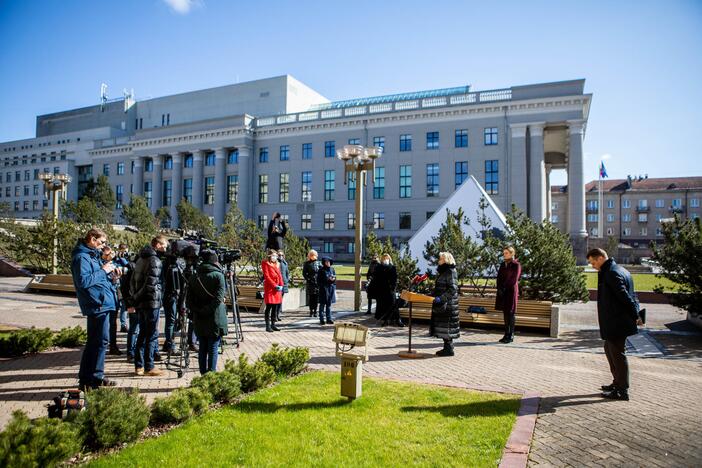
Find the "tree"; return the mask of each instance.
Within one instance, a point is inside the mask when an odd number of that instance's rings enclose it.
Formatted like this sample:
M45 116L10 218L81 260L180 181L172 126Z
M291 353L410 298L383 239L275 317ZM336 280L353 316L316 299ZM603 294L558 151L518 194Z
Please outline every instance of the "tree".
M82 224L100 225L104 226L113 223L113 210L116 203L116 198L112 189L106 176L100 175L95 183L92 179L89 181L84 194L77 202L69 201L64 201L62 209L64 216Z
M663 271L656 276L666 278L678 284L676 292L672 297L673 304L686 310L692 315L699 316L702 312L702 264L700 260L702 256L702 226L699 218L682 221L677 215L673 222L662 223L664 243L660 247L652 242L653 259L659 263Z
M184 199L183 197L176 207L180 226L183 230L190 231L196 231L205 238L213 239L216 233L216 228L212 219L211 219L203 212Z
M416 261L407 247L402 245L400 248L395 248L390 237L387 237L383 243L372 230L366 238L366 251L369 258L375 255L381 256L386 253L390 255L393 263L397 271L398 283L397 287L399 291L409 289L413 277L419 273L419 269Z
M474 242L470 236L465 234L462 228L462 224L467 223L467 219L461 207L455 214L446 209L446 221L441 226L437 235L425 243L424 258L434 267L438 266L439 254L442 252L450 252L453 256L456 262L456 272L460 286L470 275L470 268L469 264L471 260L479 256L479 246Z
M285 257L290 270L291 286L296 285L299 279L301 282L302 274L302 267L307 258L307 255L311 247L308 241L305 237L299 237L294 233L293 228L289 227L285 237Z
M236 204L232 204L225 218L225 222L222 226L218 241L221 245L242 250L242 258L240 262L240 273L253 269L258 277L262 277L261 264L265 255L264 249L265 239L261 231L253 221L245 218L242 212Z
M156 220L149 207L148 206L144 197L132 194L128 205L123 208L123 217L127 223L136 227L141 232L149 234L154 234L156 231Z
M157 225L161 228L165 228L170 227L171 220L170 209L166 206L162 206L156 211L155 216L156 221Z
M507 242L515 247L517 256L522 266L522 276L520 280L520 289L523 297L527 299L547 300L565 303L575 301L589 299L582 268L577 266L575 256L568 237L549 221L535 223L523 213L513 208L512 212L507 218L508 225Z

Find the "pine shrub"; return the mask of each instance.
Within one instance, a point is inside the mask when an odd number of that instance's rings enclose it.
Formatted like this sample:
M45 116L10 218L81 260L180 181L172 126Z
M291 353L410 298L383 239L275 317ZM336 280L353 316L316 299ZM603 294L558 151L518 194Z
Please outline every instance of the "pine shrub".
M51 346L53 342L53 333L47 328L39 329L32 327L33 328L14 331L0 338L0 357L16 357L24 354L40 352L45 350Z
M198 388L210 395L212 401L217 402L228 402L232 401L241 394L241 382L238 373L228 370L220 372L209 372L201 376L195 378L191 383L191 387Z
M206 410L211 402L210 394L199 388L194 387L190 387L176 390L166 397L156 399L152 405L151 422L155 424L162 424L179 423L187 420L196 415L200 414Z
M57 419L39 418L31 421L22 411L14 411L11 420L4 431L0 434L0 466L7 467L53 467L64 461L80 451L81 445L78 427L74 424Z
M87 331L78 325L74 327L65 327L55 334L53 338L53 345L58 347L71 348L79 347L85 344L87 340Z
M278 377L288 377L299 373L305 368L306 364L310 357L309 349L305 347L282 348L277 344L273 344L271 348L261 356L260 361L264 362L272 368Z
M75 416L76 423L80 425L85 445L93 449L107 448L136 440L141 433L148 425L150 412L144 398L139 395L138 391L128 392L118 388L102 387L86 393L86 409Z
M225 371L234 372L238 374L241 382L241 388L242 392L251 392L269 385L275 380L276 376L274 369L267 363L258 360L252 365L244 352L239 357L238 361L228 361L225 365Z

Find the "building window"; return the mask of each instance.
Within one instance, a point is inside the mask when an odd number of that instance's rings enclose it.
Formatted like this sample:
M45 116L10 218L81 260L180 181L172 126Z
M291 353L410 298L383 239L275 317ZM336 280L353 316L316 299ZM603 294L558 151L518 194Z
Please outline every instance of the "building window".
M383 136L377 136L373 138L373 145L377 147L381 147L383 150L384 153L385 137Z
M351 145L360 145L360 139L358 138L351 138L349 139L348 140L348 144Z
M456 130L455 131L455 147L457 148L468 147L468 130L466 129L458 129Z
M656 221L659 222L663 219L663 216L660 214L656 214L655 217Z
M411 198L412 194L412 165L400 165L400 198Z
M412 135L410 134L402 134L404 135L400 135L400 151L402 152L407 151L411 151L412 149Z
M615 217L614 214L607 214L607 222L614 222Z
M267 163L269 158L269 154L268 149L267 147L263 147L259 149L259 163Z
M301 230L310 230L312 226L311 227L312 221L312 215L310 214L302 214L301 217Z
M700 206L699 199L697 198L691 198L690 201L690 207L693 208L697 208Z
M106 164L103 164L103 175L109 177L110 175L110 166L108 163L104 163Z
M33 188L33 195L37 196L38 194L39 196L39 185L34 185Z
M171 155L167 155L164 159L164 170L172 170L173 168L173 159Z
M426 169L427 192L427 197L435 197L439 196L439 166L437 162L432 164L427 164Z
M15 174L15 182L17 182L21 181L21 171L16 171Z
M559 218L557 214L552 214L551 218L551 222L555 224L556 223L558 223Z
M373 215L373 229L380 230L378 229L383 229L385 228L384 217L384 213L380 212L374 212Z
M25 211L29 211L29 201L27 200L26 199L23 203L23 210Z
M24 179L25 181L29 181L30 179L30 172L29 170L25 170L24 173Z
M60 172L60 167L57 166L53 168L53 173L55 174L59 174ZM92 170L92 166L90 166L91 168L91 172Z
M15 186L15 196L18 197L20 196L20 186Z
M631 234L631 229L629 228L624 228L623 231L623 236L630 236Z
M239 186L238 175L229 175L227 178L227 203L236 203L238 200L238 190Z
M663 208L665 207L665 203L663 199L657 199L655 202L656 209L657 208Z
M596 200L589 200L587 203L587 209L591 211L597 211L598 209L598 201Z
M499 194L499 181L498 164L498 160L485 160L485 189L488 194Z
M327 230L333 230L335 227L335 214L331 213L325 213L324 216L324 229Z
M355 253L355 243L351 241L347 242L347 252L348 254L352 254Z
M325 141L325 157L329 158L330 157L335 157L335 141Z
M430 150L439 149L439 132L427 132L426 135L426 149Z
M355 229L355 222L356 216L355 218L355 213L348 213L347 216L347 229L351 230Z
M594 237L598 237L598 228L596 227L592 227L590 230L590 236Z
M312 175L311 171L303 171L302 173L301 194L301 198L303 202L308 201L312 201Z
M289 200L289 173L280 173L279 178L279 203L287 203Z
M28 184L23 187L23 192L24 196L29 196L29 192L30 192Z
M123 175L124 173L124 163L122 162L118 162L117 165L117 175Z
M385 181L385 167L376 167L374 171L374 176L373 199L384 199Z
M590 222L598 222L598 215L596 214L588 214L587 217L587 221Z
M39 200L33 200L32 205L33 212L34 211L38 211L39 207Z
M458 188L468 176L468 161L456 161L455 164L455 188Z
M19 201L15 201L14 204L14 210L15 212L19 212L20 210L20 206Z
M192 203L192 200L193 182L191 178L187 179L183 179L183 197L188 203Z
M681 208L682 206L682 199L678 199L680 198L676 199L673 199L672 202L672 207L675 208Z
M323 248L323 252L326 253L333 253L334 251L334 246L333 242L328 241L324 241Z
M237 149L232 149L234 150L229 150L227 163L230 164L238 164L239 150Z
M411 229L411 213L409 212L400 212L399 215L399 229Z
M303 160L312 159L312 143L306 143L302 144L302 158Z
M484 129L484 145L498 145L498 131L497 127L490 127Z
M258 199L259 203L268 203L268 175L263 174L259 176L259 185L258 183L259 189L259 195Z
M648 214L646 213L641 213L639 214L638 215L638 221L643 223L648 222Z
M325 170L324 175L324 201L330 201L334 199L335 183L335 170Z
M610 209L614 209L615 207L615 201L610 199L611 200L607 200L607 208Z
M204 200L206 205L210 205L214 204L215 184L213 175L205 178L205 185Z
M354 172L346 172L347 180L347 200L355 200L356 192L356 181Z
M193 164L194 158L192 154L189 154L185 156L184 161L184 168L192 168L193 166Z
M259 229L267 229L268 219L267 215L259 215L258 218L258 223Z
M163 187L162 206L170 206L172 203L172 180L163 180Z
M631 215L627 213L622 215L622 222L631 222Z
M663 236L663 232L662 228L658 227L660 228L656 228L656 237L661 237Z
M123 185L120 184L115 186L116 205L116 209L122 209L123 205L123 197L124 189Z
M637 206L638 208L642 209L646 209L648 206L647 200L646 199L642 199L638 201Z
M213 152L207 152L205 156L205 166L215 166L215 153Z
M289 159L289 145L281 145L280 148L280 153L279 153L281 162L282 161L288 161Z
M153 170L153 159L149 158L146 158L144 162L144 171L147 172L152 172Z
M147 205L150 209L152 206L152 188L153 186L151 181L147 181L145 182L144 183L144 197Z
M642 227L640 230L640 234L641 236L645 236L649 235L647 233L647 229L646 227Z
M631 207L631 201L628 199L622 199L622 208L627 209Z

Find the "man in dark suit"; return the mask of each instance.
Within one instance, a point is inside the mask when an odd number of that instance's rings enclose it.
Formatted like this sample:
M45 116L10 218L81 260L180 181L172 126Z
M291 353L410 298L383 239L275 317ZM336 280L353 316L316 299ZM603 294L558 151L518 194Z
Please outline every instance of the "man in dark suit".
M613 378L612 384L601 386L604 398L619 400L629 400L628 390L629 386L629 369L625 351L626 338L639 332L637 326L642 323L639 318L639 305L636 298L633 281L629 272L611 259L604 250L596 248L587 252L587 259L590 265L598 271L598 296L597 300L599 325L601 338L605 341L604 348Z

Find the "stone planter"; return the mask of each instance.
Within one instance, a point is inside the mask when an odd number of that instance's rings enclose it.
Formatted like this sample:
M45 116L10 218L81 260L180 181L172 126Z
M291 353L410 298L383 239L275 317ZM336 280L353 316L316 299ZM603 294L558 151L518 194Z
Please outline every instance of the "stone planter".
M687 320L699 328L702 329L702 314L698 315L692 315L689 311L687 314Z
M307 305L306 294L306 290L304 286L299 288L289 288L288 293L284 294L283 299L283 305L282 303L283 310L287 310L296 309Z

